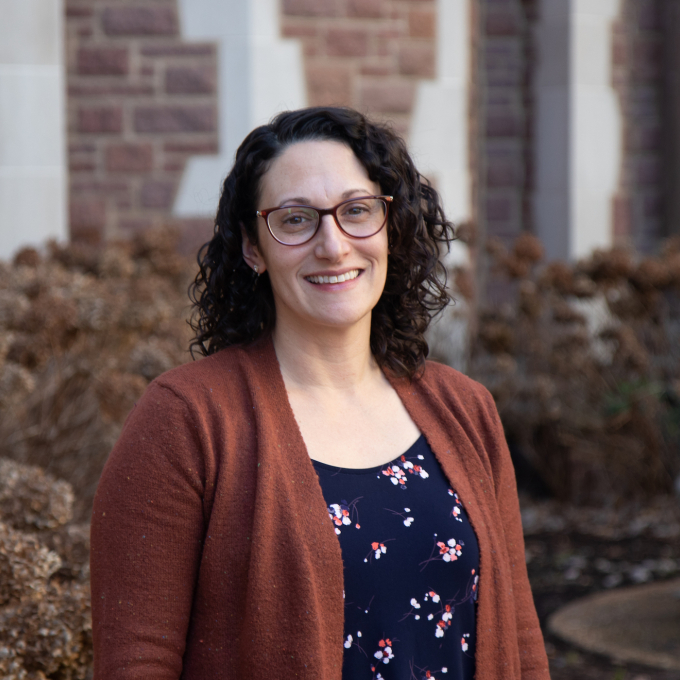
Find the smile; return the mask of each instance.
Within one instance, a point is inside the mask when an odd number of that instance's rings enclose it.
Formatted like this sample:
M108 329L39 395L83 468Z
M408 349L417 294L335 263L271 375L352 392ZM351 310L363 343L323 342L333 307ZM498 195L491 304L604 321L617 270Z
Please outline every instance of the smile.
M306 280L314 284L331 284L342 283L357 278L360 272L359 268L339 275L323 276L309 276L305 277Z

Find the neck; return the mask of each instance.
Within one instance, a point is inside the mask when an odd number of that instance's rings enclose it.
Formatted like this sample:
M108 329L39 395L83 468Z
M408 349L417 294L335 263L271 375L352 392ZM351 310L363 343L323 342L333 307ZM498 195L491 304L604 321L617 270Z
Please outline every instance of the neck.
M382 374L370 351L370 314L365 321L348 329L327 328L315 329L314 333L305 332L305 329L277 326L273 334L273 343L287 389L315 389L350 390L358 388L367 382L382 378Z

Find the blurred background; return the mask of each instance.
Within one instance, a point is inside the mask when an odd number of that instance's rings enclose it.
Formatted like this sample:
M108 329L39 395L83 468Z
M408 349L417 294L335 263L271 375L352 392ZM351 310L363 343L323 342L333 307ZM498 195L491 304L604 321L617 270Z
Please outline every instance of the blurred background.
M87 554L89 511L99 474L127 413L151 379L188 359L188 283L195 274L195 252L210 236L221 183L243 136L281 110L312 105L348 105L393 125L405 138L420 170L441 192L449 218L457 223L459 239L444 257L456 302L430 330L431 356L466 372L492 390L506 431L520 488L530 576L555 679L668 680L680 673L680 505L680 0L0 0L0 609L0 676L10 678L87 678L91 664ZM639 609L613 643L575 621L567 632L554 613L583 596L678 584L661 599L678 603L660 628Z

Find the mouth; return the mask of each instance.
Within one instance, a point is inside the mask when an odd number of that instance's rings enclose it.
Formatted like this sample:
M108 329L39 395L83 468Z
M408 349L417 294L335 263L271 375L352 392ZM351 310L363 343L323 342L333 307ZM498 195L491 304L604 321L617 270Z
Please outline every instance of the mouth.
M352 280L358 277L362 271L358 269L354 269L339 275L317 276L316 275L306 276L305 279L306 280L313 284L337 284Z

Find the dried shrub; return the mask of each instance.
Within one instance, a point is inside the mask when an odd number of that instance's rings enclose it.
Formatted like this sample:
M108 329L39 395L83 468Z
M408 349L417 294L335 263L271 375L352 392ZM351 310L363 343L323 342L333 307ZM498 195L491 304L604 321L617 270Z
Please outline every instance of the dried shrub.
M60 245L51 242L44 257L26 252L9 264L0 262L0 406L4 412L0 424L0 450L5 457L38 466L72 484L75 491L74 515L81 521L87 520L101 469L129 411L152 378L190 358L187 349L190 333L185 321L188 311L187 287L195 265L176 254L177 234L168 230L144 232L129 243L111 244L101 250L82 244Z
M55 479L37 467L22 465L6 459L0 459L0 676L9 680L59 678L83 679L91 675L92 650L89 584L89 525L68 525L73 501L73 491L68 483Z
M91 677L92 651L89 584L89 519L92 498L103 466L130 409L152 379L164 371L188 360L187 289L195 265L176 254L177 234L164 230L142 233L131 242L98 249L81 243L66 246L50 243L44 255L31 248L19 252L12 263L0 263L0 453L0 617L0 677L15 680L77 680Z
M0 521L11 522L15 528L33 530L54 529L67 523L72 519L73 493L71 486L63 480L57 480L37 467L22 465L7 459L0 459Z
M14 530L0 521L0 606L18 602L22 600L40 598L45 594L48 578L61 567L61 561L58 555L45 547L34 537Z
M601 506L672 493L674 480L680 472L680 259L680 240L668 242L659 257L641 259L626 250L597 251L585 260L572 264L561 262L541 264L542 249L532 236L521 236L509 251L494 242L488 250L494 270L517 284L514 301L480 311L468 372L487 386L495 398L508 438L534 466L557 498Z
M0 609L0 676L6 680L44 680L48 678L63 680L83 680L91 676L92 656L92 643L89 586L77 583L62 584L50 583L44 596L38 600L34 599L25 600L15 605Z

